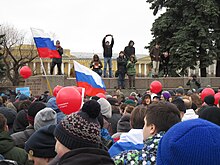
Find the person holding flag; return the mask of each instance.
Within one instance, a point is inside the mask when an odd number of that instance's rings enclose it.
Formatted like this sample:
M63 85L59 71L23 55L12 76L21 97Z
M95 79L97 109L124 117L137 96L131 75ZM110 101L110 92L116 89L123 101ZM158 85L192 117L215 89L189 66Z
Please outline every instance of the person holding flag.
M56 49L58 52L60 56L60 58L54 58L52 59L52 63L51 67L50 74L53 75L53 71L55 66L57 65L58 69L58 75L62 75L61 69L62 59L63 49L60 45L60 41L58 39L56 42Z

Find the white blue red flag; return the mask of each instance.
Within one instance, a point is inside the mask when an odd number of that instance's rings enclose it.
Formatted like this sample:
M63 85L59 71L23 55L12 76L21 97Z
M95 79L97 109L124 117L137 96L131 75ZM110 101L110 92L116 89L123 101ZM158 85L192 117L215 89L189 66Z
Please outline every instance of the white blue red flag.
M105 84L104 83L102 79L97 73L86 67L82 65L75 61L74 62L74 66L76 78L77 86L85 88L85 92L87 96L94 96L99 93L101 93L105 94L106 90Z
M40 58L61 58L56 48L56 46L55 46L53 41L50 36L41 29L39 29L31 28L31 29L33 36L37 49L38 53Z

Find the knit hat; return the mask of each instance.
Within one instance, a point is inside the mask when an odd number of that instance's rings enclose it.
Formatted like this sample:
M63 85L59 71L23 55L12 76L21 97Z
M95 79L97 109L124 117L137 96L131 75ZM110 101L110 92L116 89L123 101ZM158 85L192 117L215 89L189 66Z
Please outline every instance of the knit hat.
M27 96L23 94L22 93L19 97L19 101L22 101L30 99L27 97L29 96Z
M124 102L124 103L128 105L136 106L136 102L132 100L129 99Z
M151 100L152 102L155 97L159 99L160 99L159 95L158 95L154 93L152 93L151 96Z
M101 108L101 114L107 118L110 119L112 116L112 109L111 105L106 99L102 98L100 98L97 102L100 104Z
M171 102L176 105L179 110L180 111L186 113L186 107L183 100L180 98L177 98Z
M45 108L46 106L43 102L39 102L37 101L33 103L29 106L28 111L28 120L30 124L34 125L34 119L37 113L41 110Z
M175 92L180 94L183 95L184 93L184 89L182 88L177 88L175 91Z
M126 114L125 116L124 114L118 122L117 127L117 132L129 132L131 128L130 123L130 117L131 115L130 114Z
M7 120L7 124L9 128L10 132L12 132L12 130L13 124L17 114L18 113L13 110L5 107L1 107L0 109L0 113L4 115Z
M203 110L199 115L199 119L200 118L207 120L220 126L220 108L215 107L211 106L213 107L208 107Z
M100 105L94 100L89 100L83 104L82 110L76 113L73 113L65 117L57 126L54 133L58 141L70 150L78 148L89 147L99 148L101 144L100 130L100 126L98 122L97 118L100 112Z
M163 91L162 94L165 100L168 100L171 96L171 94L167 91Z
M26 152L35 157L44 158L53 158L56 156L55 147L56 141L53 134L54 131L56 126L54 125L48 125L50 126L46 126L40 129L33 134L31 136L27 141L25 144L25 148Z
M135 97L133 96L129 96L128 99L135 101Z
M46 105L47 107L51 108L58 113L59 111L60 113L60 111L57 105L56 101L56 97L53 97L49 99Z
M24 110L22 110L18 112L14 121L13 126L13 130L14 134L16 132L24 131L29 124L27 118L27 112Z
M53 109L49 108L45 108L41 110L36 114L34 121L34 129L37 130L44 126L49 125L53 125L57 124L57 115L55 111Z
M108 98L107 100L110 104L115 106L119 106L119 103L117 99L115 98Z
M166 134L162 138L159 143L157 154L157 165L167 165L171 164L186 165L205 165L209 164L214 165L218 165L220 161L220 145L219 141L220 137L220 127L212 123L205 120L199 119L193 119L195 120L190 120L179 123L170 128Z
M204 102L209 106L214 106L215 99L214 96L210 95L209 95L204 98Z

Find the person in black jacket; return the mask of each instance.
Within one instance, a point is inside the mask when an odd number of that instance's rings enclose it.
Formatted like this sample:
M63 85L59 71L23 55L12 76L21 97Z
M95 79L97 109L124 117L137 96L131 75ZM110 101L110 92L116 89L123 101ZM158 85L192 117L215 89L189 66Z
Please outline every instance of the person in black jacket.
M130 40L128 46L125 47L124 52L127 59L128 60L129 60L131 55L135 55L135 48L133 47L134 45L134 41L131 40L131 42Z
M164 73L164 77L168 77L168 67L170 56L167 50L166 52L164 52L161 56L161 61L163 68Z
M107 72L106 74L107 67L107 63L109 67L109 77L113 77L112 74L112 49L114 44L114 40L113 35L109 34L107 35L103 38L102 45L104 50L103 54L104 58L104 77L107 77ZM106 39L108 36L112 37L111 43L111 45L109 41L106 41Z
M58 75L62 75L61 69L62 59L63 49L60 45L60 41L58 39L56 42L56 47L59 54L61 58L54 58L52 59L52 63L51 67L50 74L53 75L53 71L56 64L58 68Z
M122 50L119 54L119 58L118 56L117 60L118 76L118 88L120 89L122 89L120 88L125 89L124 78L125 80L126 69L127 61L123 51Z

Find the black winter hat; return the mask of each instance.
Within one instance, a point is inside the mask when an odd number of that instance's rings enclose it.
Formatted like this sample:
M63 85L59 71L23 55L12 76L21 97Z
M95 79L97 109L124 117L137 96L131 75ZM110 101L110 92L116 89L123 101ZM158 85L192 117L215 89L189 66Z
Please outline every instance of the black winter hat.
M210 95L209 95L204 98L204 102L209 106L214 106L215 99L214 96Z
M51 125L43 127L33 134L31 136L25 144L25 148L26 152L35 157L44 158L53 158L56 156L55 147L56 141L53 134L54 131L56 126L54 125Z
M108 98L107 100L110 104L115 106L119 106L119 101L115 98Z
M179 110L180 111L186 113L186 107L183 100L180 98L177 98L171 102L176 105Z
M37 113L41 110L45 108L47 106L42 102L37 101L33 103L32 102L28 109L28 120L33 126L34 124L34 119Z
M117 127L117 132L129 132L131 128L130 123L130 117L131 115L130 114L126 114L125 116L124 114L118 122Z
M66 147L71 150L73 149L87 147L92 147L97 148L101 147L100 126L98 121L97 118L100 112L100 106L98 102L94 100L90 100L86 102L85 102L82 108L82 110L76 113L73 113L65 117L57 126L54 133L58 141Z
M27 112L24 110L22 110L18 112L14 121L13 125L13 129L14 133L17 132L24 131L29 124L28 121L27 116Z
M208 107L203 110L199 115L199 118L201 118L209 121L220 126L220 108L219 108L212 106L213 107Z

